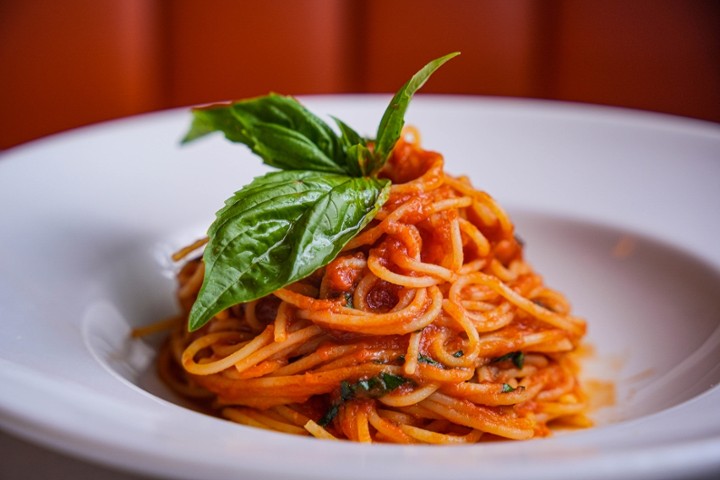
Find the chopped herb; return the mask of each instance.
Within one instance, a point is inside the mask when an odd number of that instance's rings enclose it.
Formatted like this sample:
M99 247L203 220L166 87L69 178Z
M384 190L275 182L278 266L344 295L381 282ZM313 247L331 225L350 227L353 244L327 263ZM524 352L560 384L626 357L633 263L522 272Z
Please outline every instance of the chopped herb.
M380 394L383 395L393 390L394 390L403 384L408 382L409 380L401 376L390 374L384 372L380 374L380 378L382 381L384 391Z
M340 406L344 403L354 398L379 398L393 391L402 385L411 381L403 377L381 371L380 375L360 380L352 384L346 381L341 382L339 399L332 403L326 412L318 422L319 425L326 426L333 420L339 411Z
M369 391L371 388L371 384L370 380L364 379L365 380L360 380L355 384L356 386L354 391L356 391L359 389L361 389L365 391Z
M435 367L443 367L443 365L432 358L426 355L420 353L417 358L419 362L423 363L428 364Z
M500 357L495 358L491 363L497 363L509 360L513 363L515 367L521 370L524 364L524 353L521 351L514 351L516 352L511 352Z
M501 391L501 393L507 393L515 391L521 391L525 389L525 387L523 386L513 387L509 384L505 383L503 383Z
M342 381L341 383L340 396L342 400L346 400L350 398L353 394L353 389L351 385L346 381Z
M419 353L417 357L418 362L428 364L439 368L443 368L443 364L426 355ZM397 362L401 364L405 362L405 356L406 355L402 354L397 357ZM461 350L459 356L457 351L453 356L458 357L464 355Z
M353 301L353 294L349 292L345 292L344 296L346 303L346 307L349 308L354 308Z
M336 417L340 406L342 402L333 402L323 416L319 419L317 423L321 426L325 427Z
M464 354L465 353L461 350L457 350L453 355L453 357L458 358L462 357Z

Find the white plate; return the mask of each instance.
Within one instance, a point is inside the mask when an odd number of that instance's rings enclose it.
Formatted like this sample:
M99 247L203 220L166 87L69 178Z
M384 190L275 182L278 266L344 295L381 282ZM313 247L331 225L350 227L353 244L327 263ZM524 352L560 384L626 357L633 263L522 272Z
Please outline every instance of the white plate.
M567 293L577 313L589 319L589 339L598 352L588 366L588 376L615 381L618 393L616 405L597 412L598 427L541 440L449 447L369 445L321 441L256 430L194 413L173 403L152 374L153 345L128 339L129 328L159 319L174 310L170 252L202 234L225 198L265 168L243 148L216 137L181 149L177 142L190 121L186 111L172 111L114 122L61 135L12 150L0 157L0 423L9 431L73 455L138 472L182 478L329 479L478 479L673 478L720 473L720 167L720 128L713 124L629 111L554 103L420 95L409 108L408 122L420 127L425 147L445 153L449 172L469 174L476 186L494 195L509 211L528 246L527 256L550 284ZM304 101L315 113L336 115L366 134L373 134L388 97L305 97Z

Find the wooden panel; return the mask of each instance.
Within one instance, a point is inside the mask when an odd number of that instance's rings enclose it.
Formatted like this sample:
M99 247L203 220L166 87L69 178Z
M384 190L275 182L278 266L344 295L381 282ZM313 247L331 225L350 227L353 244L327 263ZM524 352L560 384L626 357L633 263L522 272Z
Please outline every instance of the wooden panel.
M155 31L153 3L142 0L117 1L109 0L36 0L29 2L21 0L3 0L0 4L0 62L3 72L0 76L0 116L3 120L0 130L0 149L64 129L159 107L159 72L154 61Z
M226 0L207 2L191 0L180 0L166 3L167 13L169 75L166 82L174 106L241 98L267 93L271 90L287 94L327 93L343 90L346 81L343 33L344 13L342 0L308 0L292 1L276 0L245 2Z
M392 92L428 59L459 49L464 54L431 80L423 91L539 97L628 106L720 121L720 2L709 0L612 0L604 2L589 0L481 0L470 2L459 0L246 0L173 0L0 0L0 116L0 148L75 126L148 110L260 95L272 90L292 94L347 92Z
M427 0L372 0L366 3L365 18L357 24L358 32L365 40L365 49L360 55L365 89L369 91L394 91L428 60L456 50L462 51L462 56L443 68L442 74L432 78L423 92L438 92L507 95L533 95L535 86L532 80L535 67L533 46L534 24L534 11L532 1L487 0L471 2L456 0L439 1Z
M720 121L720 2L699 0L646 0L597 2L592 0L567 0L562 2L556 18L555 82L550 97L646 109Z

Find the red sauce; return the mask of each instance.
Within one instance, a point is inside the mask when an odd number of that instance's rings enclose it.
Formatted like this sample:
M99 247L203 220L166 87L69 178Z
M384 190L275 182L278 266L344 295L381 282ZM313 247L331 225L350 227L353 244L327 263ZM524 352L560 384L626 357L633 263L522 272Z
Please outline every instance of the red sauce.
M386 312L393 308L398 302L398 291L400 287L396 285L390 284L384 281L380 281L370 291L367 295L366 300L368 305L373 311L380 312Z
M357 282L362 272L362 268L357 268L353 266L348 266L347 262L347 257L339 257L326 266L325 278L328 283L328 287L332 290L338 292L346 292L352 289ZM354 256L359 259L364 259L364 254L358 253Z

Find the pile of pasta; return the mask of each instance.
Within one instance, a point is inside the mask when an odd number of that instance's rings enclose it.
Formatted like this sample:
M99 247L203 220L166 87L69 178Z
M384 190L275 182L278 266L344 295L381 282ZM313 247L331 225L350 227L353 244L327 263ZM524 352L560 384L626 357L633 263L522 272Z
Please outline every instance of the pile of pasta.
M587 400L578 381L577 352L587 328L583 319L571 315L569 303L562 294L549 288L523 257L523 247L508 216L487 193L474 189L467 178L447 175L441 154L421 149L417 132L406 132L379 176L392 179L391 195L375 219L356 236L330 264L304 279L263 298L224 310L198 331L188 332L187 316L203 280L203 259L194 256L199 244L179 251L178 296L182 311L158 359L159 374L174 391L204 411L244 424L287 433L364 442L424 443L466 443L503 438L522 439L550 435L550 423L588 427Z

